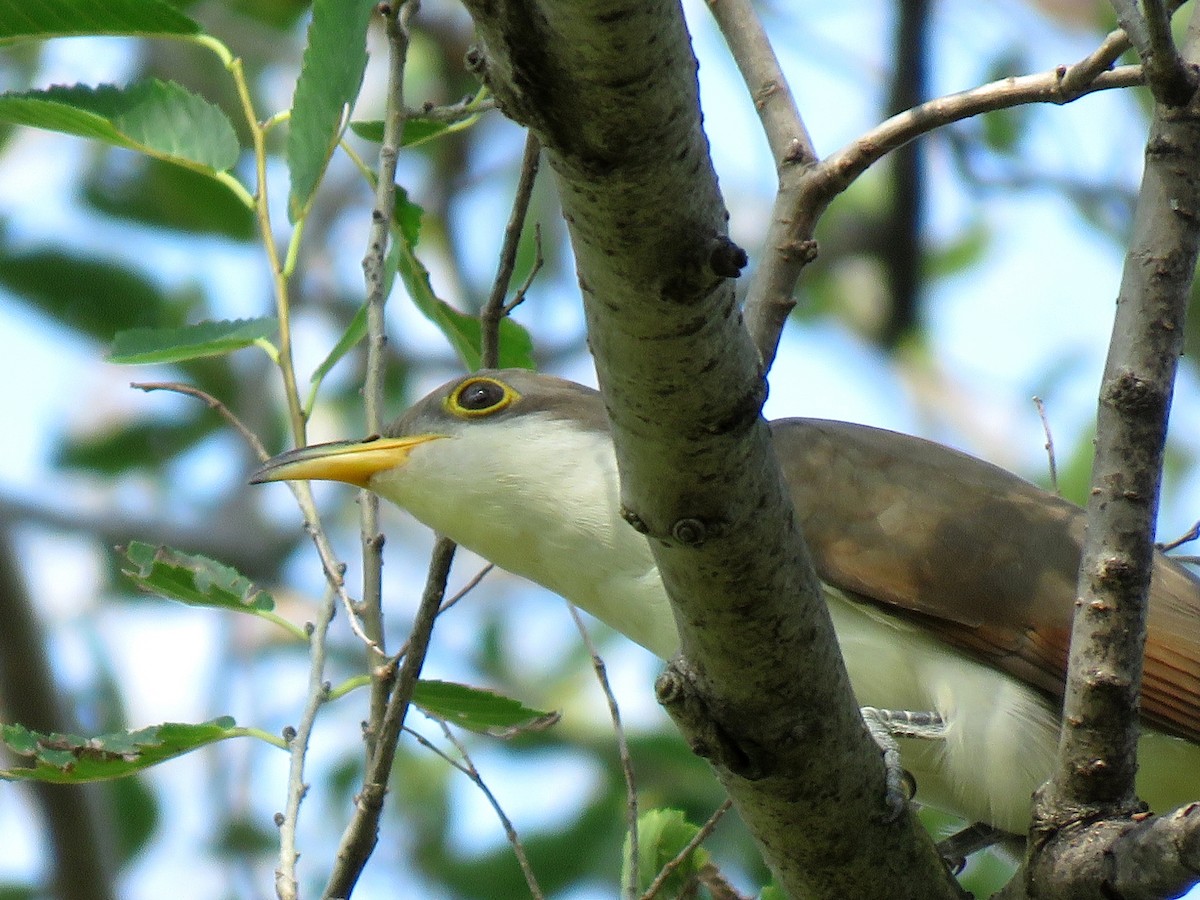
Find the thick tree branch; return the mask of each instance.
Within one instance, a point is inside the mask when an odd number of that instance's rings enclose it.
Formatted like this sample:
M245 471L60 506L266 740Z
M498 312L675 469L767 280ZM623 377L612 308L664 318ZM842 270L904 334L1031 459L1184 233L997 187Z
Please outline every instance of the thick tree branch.
M1035 807L1035 846L1048 845L1033 864L1044 869L1088 846L1094 853L1094 829L1079 829L1078 822L1108 818L1096 834L1102 835L1139 808L1134 789L1142 656L1146 630L1146 606L1154 549L1153 541L1168 417L1200 241L1200 175L1194 165L1200 153L1200 105L1194 96L1186 107L1157 102L1147 144L1144 171L1099 400L1096 449L1071 646L1058 769L1052 781L1039 793ZM1190 40L1192 55L1199 49L1200 17L1193 16Z
M687 736L711 761L784 887L793 895L951 897L958 893L914 818L885 822L883 767L854 704L823 599L803 545L760 411L764 388L756 350L742 326L731 283L745 259L726 237L725 215L700 124L695 62L678 5L664 0L576 4L563 1L468 0L481 44L474 58L505 112L537 133L556 176L573 241L591 341L611 419L628 519L647 533L675 611L683 648L663 686L672 710L698 726Z

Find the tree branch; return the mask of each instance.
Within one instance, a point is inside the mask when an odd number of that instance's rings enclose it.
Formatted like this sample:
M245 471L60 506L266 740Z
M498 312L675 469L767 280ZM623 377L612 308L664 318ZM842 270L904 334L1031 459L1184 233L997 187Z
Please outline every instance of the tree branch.
M1194 102L1186 108L1157 103L1147 144L1145 166L1099 400L1096 449L1071 646L1058 767L1053 780L1038 793L1035 808L1035 847L1057 840L1051 856L1069 854L1071 846L1090 839L1090 832L1068 827L1082 820L1125 816L1139 809L1134 791L1140 682L1146 627L1146 603L1153 560L1153 541L1168 417L1200 241L1200 176L1194 165L1200 150L1200 104ZM1194 54L1200 41L1200 16L1194 15L1188 41Z
M1047 73L1006 79L930 101L892 117L813 167L784 170L762 256L752 276L744 307L746 325L767 369L773 361L781 332L795 302L792 294L803 268L816 257L817 249L813 236L817 221L834 198L856 180L868 167L907 142L934 129L985 112L1033 103L1068 103L1090 92L1142 84L1141 67L1128 66L1109 71L1096 71L1097 62L1120 44L1110 36L1099 50L1072 67L1063 66Z
M855 706L820 589L789 507L790 501L760 413L764 389L757 353L742 325L730 280L744 259L727 238L725 215L700 124L695 67L680 9L670 0L615 0L582 6L562 0L467 0L481 45L473 56L505 112L537 133L555 172L572 237L594 355L613 427L624 503L631 521L646 532L675 611L683 654L671 664L669 712L685 708L715 742L692 745L709 757L786 891L794 895L952 897L958 893L916 819L884 821L884 769Z
M394 217L396 168L405 124L404 79L408 45L407 21L418 5L416 0L402 1L385 9L384 20L388 46L388 71L383 131L375 182L375 198L368 235L368 246L362 263L366 292L367 327L366 367L363 388L367 434L379 434L383 427L383 402L387 349L385 310L387 298L386 258ZM381 671L386 660L382 598L382 551L385 539L379 527L379 497L365 489L359 493L363 580L362 598L356 610L371 644L367 651L368 667L373 673ZM370 695L368 724L364 736L368 761L374 753L376 735L384 717L388 685L379 677L373 677Z

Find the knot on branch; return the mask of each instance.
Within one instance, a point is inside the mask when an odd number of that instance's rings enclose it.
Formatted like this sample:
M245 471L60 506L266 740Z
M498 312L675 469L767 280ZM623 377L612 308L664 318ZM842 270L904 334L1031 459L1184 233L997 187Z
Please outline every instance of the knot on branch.
M753 781L765 777L766 771L758 759L744 748L721 726L700 689L694 672L682 657L676 656L655 682L656 697L687 741L692 752L716 766L722 768L739 777Z
M747 252L724 235L719 235L713 241L709 249L709 266L713 273L724 278L737 278L748 263L748 256Z

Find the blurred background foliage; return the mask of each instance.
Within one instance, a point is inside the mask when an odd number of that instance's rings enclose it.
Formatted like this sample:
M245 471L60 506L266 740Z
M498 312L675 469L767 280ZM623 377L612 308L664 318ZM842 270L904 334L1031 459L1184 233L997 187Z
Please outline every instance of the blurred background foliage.
M0 136L0 316L7 437L0 447L0 703L5 717L41 730L95 732L226 714L276 733L295 719L303 696L307 658L266 627L145 597L120 576L112 547L136 539L215 557L272 590L291 619L304 622L324 582L286 491L244 486L254 456L211 409L190 399L127 390L129 380L184 380L222 400L274 450L285 449L287 419L272 365L256 350L165 367L119 368L104 361L110 339L119 330L271 314L271 281L250 215L222 185L175 166L64 136L7 127ZM928 434L1047 482L1042 429L1028 396L1045 397L1054 429L1060 488L1078 499L1089 476L1091 412L1140 165L1145 105L1130 93L1061 109L1027 108L990 114L917 142L862 179L830 209L772 385L772 414L820 413ZM141 776L88 790L0 785L0 897L259 897L269 895L277 846L272 818L283 802L286 759L272 748L229 741ZM624 823L624 787L608 715L581 644L558 600L499 572L440 622L427 674L492 687L537 707L564 711L559 726L509 740L467 738L478 768L514 822L548 896L615 896ZM821 151L829 153L890 112L992 79L1075 61L1113 25L1104 2L865 0L846 9L800 0L760 5ZM415 741L403 742L381 839L359 896L522 897L525 885L497 820L476 788ZM420 255L440 296L464 312L477 312L489 289L521 155L521 132L493 111L471 127L404 151L397 181L424 210ZM359 309L371 194L354 167L337 154L306 226L292 290L299 372L313 372ZM232 85L211 56L175 41L72 39L0 50L0 86L12 92L59 83L171 78L232 112ZM652 702L654 659L595 627L627 723L642 807L675 807L700 824L724 799L704 764L691 756ZM700 2L687 4L701 62L707 122L738 242L757 255L774 177L749 101ZM531 331L539 368L591 380L571 255L547 171L535 191L514 283L533 269L535 222L545 262L516 318ZM244 60L260 111L287 110L304 44L308 4L289 0L209 0L179 4ZM352 693L325 710L313 748L301 832L303 893L318 891L360 778L362 699ZM415 23L406 88L410 105L453 103L479 90L463 61L472 39L469 19L451 0L425 0ZM452 350L397 288L389 306L387 406L396 411L459 369ZM1171 449L1163 537L1182 531L1195 515L1197 317L1193 315ZM392 646L406 635L431 537L388 510L387 615ZM324 380L311 429L312 441L362 435L362 356L351 353ZM746 892L768 880L748 839L730 814L706 845L724 871ZM318 494L353 586L357 575L357 516L349 491L323 485ZM362 671L363 650L339 619L333 633L332 680ZM380 118L382 39L371 34L373 60L354 118ZM269 135L277 229L285 222L284 127ZM1000 863L984 859L970 876L977 891L994 883ZM465 582L480 564L462 553L450 588ZM437 726L411 723L438 744ZM370 161L375 145L349 140ZM248 152L236 171L250 182Z

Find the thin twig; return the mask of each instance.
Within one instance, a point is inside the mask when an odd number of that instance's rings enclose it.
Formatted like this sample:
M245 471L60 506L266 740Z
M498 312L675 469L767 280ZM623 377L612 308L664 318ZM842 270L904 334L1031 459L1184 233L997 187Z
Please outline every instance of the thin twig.
M1150 37L1148 33L1146 22L1139 8L1138 0L1110 0L1119 24L1128 37L1131 43L1137 50L1138 54L1144 61L1148 59L1150 54Z
M290 757L285 811L276 817L280 833L280 847L279 866L276 871L276 890L280 900L293 900L298 896L295 865L299 855L296 840L299 809L308 788L303 776L309 741L320 708L328 697L329 685L325 678L325 643L329 625L337 608L336 593L332 588L324 593L316 622L312 623L309 638L310 663L307 696L301 717L293 733L289 735L288 746Z
M732 800L726 799L709 818L682 850L661 869L640 900L652 900L670 877L707 838L715 829L720 820L732 806Z
M494 565L489 563L483 567L457 592L442 603L438 610L438 617L459 602L482 581L484 577L494 569ZM409 648L409 641L406 641L394 657L397 661L404 658Z
M1156 549L1162 552L1166 552L1177 548L1200 538L1200 521L1197 521L1187 532L1170 542L1156 543ZM1172 558L1176 560L1183 560L1188 557L1178 556Z
M375 744L375 751L368 764L362 790L357 797L354 811L339 842L333 869L322 898L348 898L374 848L397 743L429 645L435 620L439 611L456 546L452 541L440 537L432 552L429 572L410 636L410 645L389 696Z
M807 166L817 162L817 155L791 91L758 14L758 8L749 0L708 0L710 11L724 37L754 102L777 169L796 164Z
M149 392L160 390L182 394L199 399L219 414L242 435L260 461L266 461L271 456L255 433L251 430L221 401L204 391L188 384L177 382L131 382L129 387Z
M467 97L457 103L438 106L428 102L417 108L407 108L405 112L406 118L416 118L448 124L457 123L480 113L497 108L495 98L486 95L485 90L474 96Z
M544 896L515 827L488 786L475 766L465 745L455 736L447 723L440 719L436 719L445 737L455 748L462 758L461 762L455 760L412 729L404 729L422 744L471 780L482 793L497 815L514 852L532 897L536 900L541 900Z
M1043 400L1035 395L1032 400L1039 414L1045 437L1044 449L1047 451L1050 480L1053 492L1061 496L1061 491L1059 487L1056 461L1056 457L1051 428L1046 412Z
M537 275L544 265L542 234L540 223L535 223L534 233L535 258L529 273L524 280L522 284L514 294L512 300L504 304L503 311L504 316L509 315L513 310L524 302L527 293Z
M637 896L639 851L638 844L638 801L635 774L627 740L622 723L618 704L607 677L606 666L599 653L575 604L567 603L569 612L591 657L593 668L608 705L627 793L627 823L630 839L630 863L627 883L624 887L624 895L631 900Z
M1122 29L1116 29L1109 33L1097 48L1090 54L1065 71L1061 80L1063 89L1069 94L1092 82L1101 72L1109 70L1120 57L1131 46L1127 33Z
M370 435L382 432L386 347L385 305L387 298L386 258L394 216L396 167L405 123L404 77L408 45L407 19L416 11L417 2L400 3L385 12L385 27L388 43L388 72L383 131L375 179L375 195L365 254L362 263L366 293L367 343L363 393L365 404L365 428ZM382 602L382 550L385 540L379 525L379 498L367 489L359 493L363 589L359 613L374 647L368 651L368 669L373 672L381 671L386 658ZM367 760L373 755L376 732L382 721L387 699L387 685L379 678L374 678L370 694L368 720L364 735Z
M499 325L506 312L504 301L509 287L539 165L540 142L532 130L527 132L522 159L521 170L511 212L504 234L497 271L489 297L480 313L481 325L481 365L485 368L495 368L499 362Z

